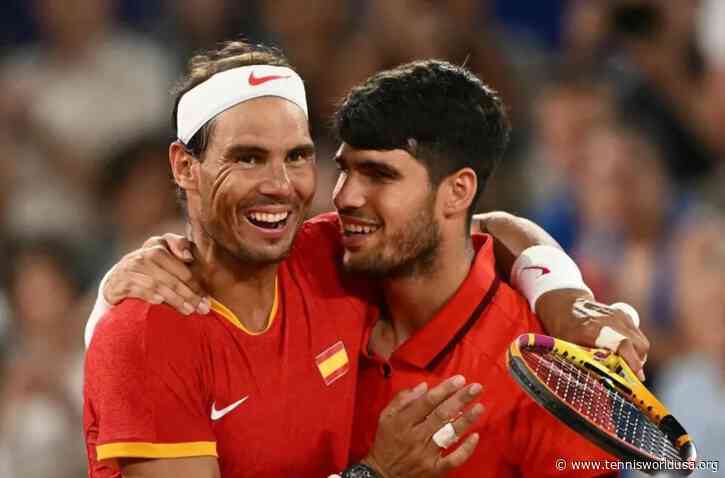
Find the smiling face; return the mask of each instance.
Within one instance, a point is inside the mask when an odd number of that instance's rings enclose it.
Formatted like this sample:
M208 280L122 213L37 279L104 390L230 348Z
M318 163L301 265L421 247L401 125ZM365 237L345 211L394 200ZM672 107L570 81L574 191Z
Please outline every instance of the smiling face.
M190 218L219 249L240 260L261 264L279 262L289 253L296 232L304 218L315 191L316 179L314 145L310 137L307 119L300 108L282 98L262 97L242 103L224 112L216 118L208 147L201 161L192 158L188 163L187 180L179 178L172 148L172 163L178 183L186 190ZM180 155L190 156L188 152L182 151Z
M377 277L393 277L410 276L429 271L437 255L440 243L440 229L436 214L436 192L431 186L427 171L421 163L404 150L379 151L373 150L358 150L344 143L337 152L335 159L340 169L340 173L333 197L342 224L344 253L343 264L348 271L363 273Z

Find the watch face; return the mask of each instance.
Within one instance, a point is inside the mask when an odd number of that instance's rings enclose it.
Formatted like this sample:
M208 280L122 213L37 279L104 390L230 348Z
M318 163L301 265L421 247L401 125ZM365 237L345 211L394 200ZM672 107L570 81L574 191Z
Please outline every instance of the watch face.
M369 467L365 465L361 464L356 464L346 470L342 475L343 478L379 478L377 474Z

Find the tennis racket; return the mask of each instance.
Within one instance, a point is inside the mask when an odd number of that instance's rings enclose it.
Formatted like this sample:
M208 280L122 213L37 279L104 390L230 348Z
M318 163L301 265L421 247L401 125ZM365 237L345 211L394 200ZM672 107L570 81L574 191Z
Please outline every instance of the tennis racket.
M622 358L605 349L589 349L547 336L535 334L523 334L512 343L508 352L508 368L513 377L531 397L561 421L605 450L625 461L669 462L665 468L652 467L651 475L666 469L687 476L694 470L697 458L694 443L681 425L643 384L637 378Z

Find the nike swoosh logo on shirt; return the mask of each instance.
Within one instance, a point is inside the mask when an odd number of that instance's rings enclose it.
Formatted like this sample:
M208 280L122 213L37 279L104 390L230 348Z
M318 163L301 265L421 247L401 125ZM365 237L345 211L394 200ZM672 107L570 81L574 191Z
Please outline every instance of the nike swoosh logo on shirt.
M271 75L259 77L254 77L254 71L252 71L249 76L248 82L252 86L256 86L264 83L269 81L286 78L289 78L289 75Z
M215 421L223 417L232 411L247 400L250 396L246 396L224 408L217 410L215 406L216 404L214 401L211 411L211 419Z

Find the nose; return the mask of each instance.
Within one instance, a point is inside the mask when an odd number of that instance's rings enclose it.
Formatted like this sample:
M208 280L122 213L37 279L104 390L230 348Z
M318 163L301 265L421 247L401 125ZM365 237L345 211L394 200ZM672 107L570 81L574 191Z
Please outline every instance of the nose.
M346 172L340 172L336 185L333 192L333 201L337 210L342 211L349 209L355 209L363 207L365 203L365 197L359 183Z
M270 162L264 170L264 177L259 186L260 193L269 196L288 198L292 193L292 185L285 162L278 163L274 162Z

